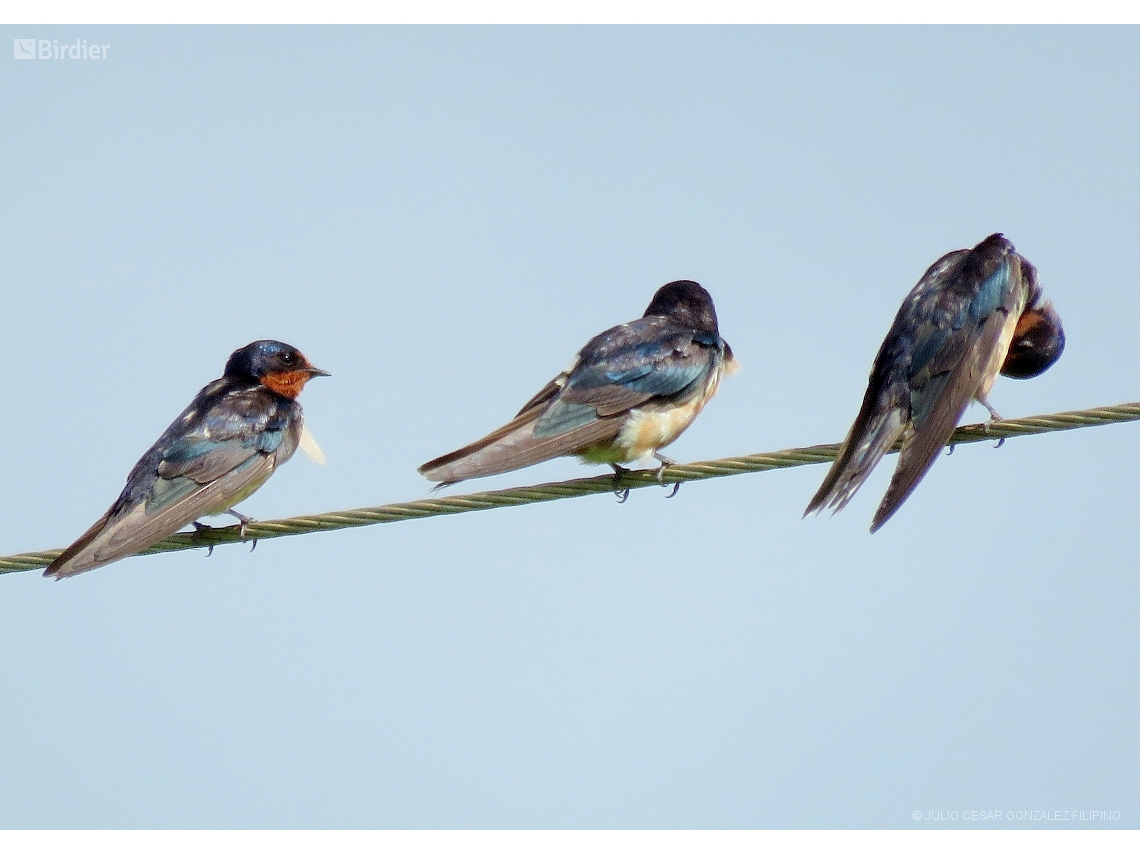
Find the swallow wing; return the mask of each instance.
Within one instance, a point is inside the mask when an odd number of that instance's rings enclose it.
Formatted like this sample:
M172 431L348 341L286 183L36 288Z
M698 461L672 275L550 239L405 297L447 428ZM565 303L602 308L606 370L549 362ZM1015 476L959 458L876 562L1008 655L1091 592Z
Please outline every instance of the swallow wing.
M929 312L917 326L909 377L910 419L913 430L906 439L890 484L872 522L871 531L876 531L895 513L931 467L953 432L968 405L978 393L990 365L1001 363L994 358L1010 318L1019 309L1016 303L1019 268L1003 257L999 263L984 266L981 281L963 283L965 287L945 289L932 296Z
M535 436L535 427L538 414L532 412L517 418L476 442L424 464L417 470L429 480L440 482L443 487L468 479L509 472L570 453L576 449L612 440L621 429L620 419L595 420L562 434Z
M99 567L147 548L204 515L224 512L256 490L296 450L300 432L299 419L293 419L251 396L231 395L199 416L193 403L133 469L126 489L107 514L67 550L44 573L59 578ZM193 417L189 425L184 422L188 412Z
M871 528L876 531L897 509L931 466L978 388L1010 312L1015 308L1015 281L1019 270L1009 259L1013 246L996 234L974 249L950 252L930 267L902 305L876 357L861 409L821 487L808 505L805 515L829 507L838 512L849 502L884 455L902 436L907 435L898 467Z
M910 422L910 371L917 333L924 327L937 327L930 297L946 274L960 264L969 251L961 250L948 254L932 265L903 302L874 360L866 392L859 412L823 482L806 509L804 515L830 508L834 513L843 509L857 492L884 455L904 433Z
M687 390L699 388L716 362L719 339L708 345L704 335L670 325L666 318L650 317L616 327L596 337L581 350L571 370L554 379L523 407L515 419L477 442L423 465L419 470L426 478L450 484L465 479L510 471L613 440L621 430L625 415L632 408L668 399L684 398Z
M686 400L693 392L702 389L719 356L719 340L687 330L660 329L662 318L645 318L601 336L584 349L578 365L570 374L560 394L542 413L535 426L535 435L562 435L598 420L624 415L632 409L658 403L667 405Z
M71 548L74 552L69 556L66 552L61 556L52 575L60 578L93 569L134 554L156 543L203 516L224 511L257 488L272 474L276 464L273 455L259 455L206 485L189 481L177 486L187 488L160 494L164 500L160 506L148 508L147 502L131 506L120 515L111 519L85 543L81 541Z

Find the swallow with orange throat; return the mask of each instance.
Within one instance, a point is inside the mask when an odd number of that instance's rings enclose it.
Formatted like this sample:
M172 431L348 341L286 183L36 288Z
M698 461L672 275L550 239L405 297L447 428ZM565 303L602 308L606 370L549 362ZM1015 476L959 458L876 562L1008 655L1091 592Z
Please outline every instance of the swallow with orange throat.
M972 400L988 408L991 421L1001 418L987 399L998 374L1020 379L1036 377L1053 365L1064 351L1065 337L1060 317L1039 286L1036 268L1001 234L993 234L973 248L950 252L932 265L904 301L874 361L862 407L824 481L806 509L805 515L828 508L836 512L846 506L883 456L901 438L903 443L896 470L870 527L875 532L898 510L933 464Z
M579 352L568 369L545 385L511 421L476 442L423 464L417 471L444 487L467 479L513 471L560 456L574 455L589 463L610 464L619 478L624 465L651 456L659 462L658 472L672 462L659 451L676 439L693 421L716 392L723 376L736 370L737 363L728 344L721 337L711 295L695 281L681 280L666 284L657 291L642 318L612 328L591 339Z
M45 570L44 576L59 579L100 567L148 548L202 516L228 513L241 520L243 528L251 519L231 509L258 489L280 465L293 455L299 444L317 458L321 454L304 430L302 408L296 399L308 380L328 373L312 366L298 349L277 341L261 339L232 353L221 378L206 385L131 470L125 488L104 515Z

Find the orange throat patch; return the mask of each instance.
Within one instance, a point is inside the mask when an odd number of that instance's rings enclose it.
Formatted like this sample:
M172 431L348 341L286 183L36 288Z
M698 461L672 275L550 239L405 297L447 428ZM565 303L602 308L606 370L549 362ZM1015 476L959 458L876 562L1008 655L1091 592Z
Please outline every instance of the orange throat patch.
M274 392L291 399L296 399L311 376L309 371L300 370L296 371L278 372L268 374L261 378L261 383Z
M1030 329L1047 321L1040 311L1030 309L1024 312L1020 317L1017 322L1014 333L1014 339L1020 338L1026 335Z

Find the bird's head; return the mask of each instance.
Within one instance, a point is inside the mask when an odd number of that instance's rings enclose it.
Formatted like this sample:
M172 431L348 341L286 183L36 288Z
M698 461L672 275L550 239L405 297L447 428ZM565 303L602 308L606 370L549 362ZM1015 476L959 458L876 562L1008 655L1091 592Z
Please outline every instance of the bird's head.
M696 282L689 280L678 280L667 284L658 289L644 314L645 317L656 316L668 317L680 325L719 335L716 311L710 294Z
M1046 299L1037 282L1036 270L1029 262L1022 261L1022 273L1029 281L1029 298L1027 307L1018 319L1010 346L1000 372L1002 375L1017 379L1028 379L1040 375L1053 365L1062 355L1066 341L1061 319L1051 301Z
M246 378L258 381L275 393L294 399L299 395L306 382L316 376L329 376L327 372L312 366L301 352L288 344L272 340L258 340L234 352L227 362L224 374L228 377Z

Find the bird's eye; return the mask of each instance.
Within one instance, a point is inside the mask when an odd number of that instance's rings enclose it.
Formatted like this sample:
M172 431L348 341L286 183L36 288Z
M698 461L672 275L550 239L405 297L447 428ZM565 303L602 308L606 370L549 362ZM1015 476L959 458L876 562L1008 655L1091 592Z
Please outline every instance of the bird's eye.
M287 366L293 365L296 360L295 354L288 352L284 352L279 355L279 359L281 363Z

